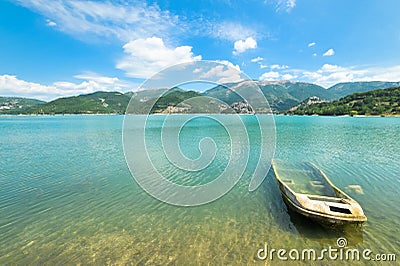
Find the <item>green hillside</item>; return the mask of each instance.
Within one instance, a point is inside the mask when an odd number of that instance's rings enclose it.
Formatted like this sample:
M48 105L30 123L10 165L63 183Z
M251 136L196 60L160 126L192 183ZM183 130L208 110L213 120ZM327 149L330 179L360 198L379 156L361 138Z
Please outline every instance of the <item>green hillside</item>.
M95 93L71 97L61 98L55 100L47 103L36 108L29 110L28 113L33 114L108 114L112 113L119 114L123 114L129 101L130 97L119 92L95 92Z
M141 90L134 92L129 92L125 93L126 95L130 97L135 96L136 99L143 102L153 98L158 97L167 91L169 89L162 88L160 89L155 89Z
M176 106L180 103L184 101L193 97L200 96L201 96L201 94L197 92L191 91L185 91L181 90L177 89L179 90L173 90L167 93L160 98L158 100L154 106L153 107L151 111L153 113L163 112L168 106Z
M34 99L25 98L17 97L0 97L0 114L19 114L24 113L33 108L35 108L42 105L46 103L46 102L40 100Z
M133 99L134 103L130 107L127 113L136 113L134 114L148 113L150 109L150 113L167 113L172 111L171 108L174 107L179 107L181 102L201 95L200 93L192 91L185 91L178 88L174 88L169 91L165 93L162 97L159 98L159 95L165 92L165 90L159 92L153 95L154 98L147 99L147 95L143 99L143 91L141 96L136 95Z
M357 92L365 92L373 90L389 88L396 87L400 86L400 82L388 82L376 81L373 81L369 82L351 82L339 83L327 89L331 93L336 96L335 100Z
M162 113L197 112L202 113L221 112L228 106L245 109L246 101L253 103L261 101L259 95L250 92L249 87L252 82L247 81L220 85L202 93L187 91L177 88L168 91L164 88L123 93L117 92L99 92L71 97L60 98L47 103L39 100L14 97L0 97L0 114L124 114L131 97L135 103L128 113L147 113L150 109L150 113ZM380 99L382 90L373 90L379 87L384 87L393 84L400 84L391 82L360 82L340 83L328 89L310 83L286 81L252 81L257 84L268 101L273 112L282 112L289 109L291 113L306 114L331 114L335 115L344 114L368 114L387 114L396 113L397 103L386 98ZM373 89L366 94L359 93L351 97L365 97L361 99L353 99L349 102L344 104L342 100L348 100L347 93L354 90L362 91ZM187 100L197 96L206 96L217 99L227 104L224 108L220 102L206 98L194 101ZM316 103L319 102L335 100L342 94L347 96L343 99L329 103ZM319 98L318 102L312 101L307 101L313 97ZM246 99L242 99L239 95L246 95ZM187 101L183 104L178 105L181 101ZM384 97L396 97L392 95ZM159 99L159 95L164 95ZM375 101L374 97L378 97Z
M330 102L317 103L309 105L303 105L292 111L288 111L289 114L308 115L400 115L400 87L396 87L394 88L382 89L359 93L355 93L347 96L341 99Z
M219 85L202 93L203 96L206 96L218 99L225 102L230 105L234 103L235 102L239 102L243 100L237 93L233 91L222 85Z
M287 89L289 94L295 98L300 100L302 101L310 97L311 94L311 96L315 96L321 99L330 100L334 99L335 95L331 92L324 88L318 85L310 83L302 82L288 82L290 81L283 83L284 87Z
M254 81L258 85L268 101L272 110L276 112L286 110L295 105L312 96L316 96L322 99L330 100L336 98L332 93L320 86L314 84L301 82L280 81L278 82L264 82ZM238 94L224 86L219 85L203 93L203 95L214 97L229 104L236 102L242 101L241 97ZM234 84L229 84L231 88L240 93L241 90L245 91L248 84L247 82L241 82Z
M281 83L271 84L260 84L260 87L270 104L272 109L276 111L280 111L285 110L297 104L310 97L315 96L320 97L318 98L329 100L335 98L332 94L324 88L320 86L314 84L301 82L290 82L286 81Z

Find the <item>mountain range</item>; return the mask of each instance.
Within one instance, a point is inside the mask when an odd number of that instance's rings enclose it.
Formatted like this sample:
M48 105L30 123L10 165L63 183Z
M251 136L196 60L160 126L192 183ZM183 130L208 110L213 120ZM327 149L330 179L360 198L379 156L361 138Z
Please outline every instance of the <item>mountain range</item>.
M246 102L236 92L245 91L250 81L241 81L243 82L231 83L217 86L201 93L190 91L185 91L179 88L175 88L169 91L163 88L124 93L118 92L100 92L70 97L59 98L55 100L48 102L32 99L13 97L0 97L0 114L105 114L110 113L121 114L125 113L126 108L132 96L138 103L139 108L151 108L151 113L160 112L158 113L166 112L178 103L196 96L207 96L221 100L229 105L234 105L235 103ZM330 101L339 99L356 92L362 92L398 86L400 86L400 82L383 82L379 81L367 82L350 82L337 84L327 89L315 84L302 82L284 81L254 81L262 91L268 101L273 112L281 112L287 110L311 97L316 97L323 100ZM197 106L195 110L202 112L201 106ZM162 98L157 99L162 94Z
M310 83L286 81L276 81L270 82L254 81L259 87L266 98L272 110L276 112L286 110L293 106L310 97L315 96L324 99L331 100L336 98L336 95L331 93L330 91L320 86ZM225 86L220 85L203 93L203 95L213 97L230 104L237 102L242 101L241 97L225 87ZM248 85L245 81L233 84L226 84L235 91L245 91Z
M365 92L378 89L382 89L387 88L396 87L400 86L400 82L389 82L375 81L372 81L368 82L350 82L340 83L333 86L328 89L330 91L335 95L337 99L339 99L351 94L358 92Z

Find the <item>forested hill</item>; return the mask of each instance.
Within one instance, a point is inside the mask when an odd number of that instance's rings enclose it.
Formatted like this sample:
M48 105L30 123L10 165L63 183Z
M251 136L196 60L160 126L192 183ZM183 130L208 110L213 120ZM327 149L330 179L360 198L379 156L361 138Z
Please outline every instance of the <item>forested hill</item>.
M205 100L201 100L196 103L191 102L193 106L186 106L190 97L205 96L217 99L232 107L238 112L253 112L246 104L253 101L257 101L257 94L251 95L247 94L248 99L242 99L239 94L248 91L249 86L256 84L267 99L273 112L278 113L285 112L299 114L315 114L330 115L357 114L361 115L366 114L376 115L385 114L398 114L398 91L400 83L386 82L361 82L341 83L327 89L311 83L288 81L241 81L234 83L220 85L203 92L188 91L177 88L170 90L166 88L157 88L124 93L118 92L97 92L76 96L59 98L49 102L32 99L13 97L0 97L0 114L124 114L132 97L136 101L134 113L148 110L152 113L215 112L222 112L224 108L217 104L214 106ZM347 96L348 91L358 91L357 93ZM391 84L399 84L389 89L384 89ZM180 101L186 101L182 106L177 106ZM345 94L341 100L337 100L341 94ZM368 89L374 89L364 93Z
M400 87L393 87L395 88L382 89L359 93L355 93L335 101L315 103L308 105L300 105L297 109L289 111L286 113L301 115L400 115Z
M46 103L46 102L40 100L34 99L25 98L17 97L0 97L0 114L17 114L26 113L27 111L37 107Z
M76 96L57 99L27 111L28 114L95 114L108 113L123 114L130 99L129 96L119 92L96 92L89 94Z

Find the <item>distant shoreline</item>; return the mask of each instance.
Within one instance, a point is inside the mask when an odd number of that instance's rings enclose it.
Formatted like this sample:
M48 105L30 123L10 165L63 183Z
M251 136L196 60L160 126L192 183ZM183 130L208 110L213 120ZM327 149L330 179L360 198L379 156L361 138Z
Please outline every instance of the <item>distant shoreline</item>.
M347 115L349 114L343 115L322 115L314 114L310 115L306 114L302 115L298 114L279 114L277 115L284 116L296 116L313 117L374 117L378 118L383 117L400 117L400 114L391 114L373 115Z
M74 116L125 116L126 114L113 113L95 114L71 114L66 114L0 114L0 117L53 117ZM341 115L302 115L294 114L296 115L288 114L283 114L277 113L279 114L272 114L275 116L286 116L309 117L347 117L354 118L352 117L362 118L366 118L370 117L379 118L389 117L400 118L400 114L384 115ZM181 113L161 114L156 113L154 114L128 114L131 115L214 115L210 113L192 113L194 114L189 113L185 114ZM232 115L228 114L214 113L220 115ZM237 114L240 115L254 115L252 114Z
M0 114L0 117L9 116L28 117L51 116L55 116L59 117L64 116L103 116L116 115L114 116L120 115L124 115L126 114L111 113L107 113L101 114L103 113L95 114L71 114L67 113L69 114Z

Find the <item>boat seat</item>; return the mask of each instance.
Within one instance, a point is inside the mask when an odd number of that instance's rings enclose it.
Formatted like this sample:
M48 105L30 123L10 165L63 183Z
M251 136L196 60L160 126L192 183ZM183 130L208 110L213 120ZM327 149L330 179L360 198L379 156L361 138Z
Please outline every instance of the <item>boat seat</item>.
M295 181L286 179L281 181L285 182L283 183L290 184L294 184L294 182Z
M325 187L323 183L323 182L316 180L312 180L314 181L310 181L311 186L315 187L319 187L321 188Z

